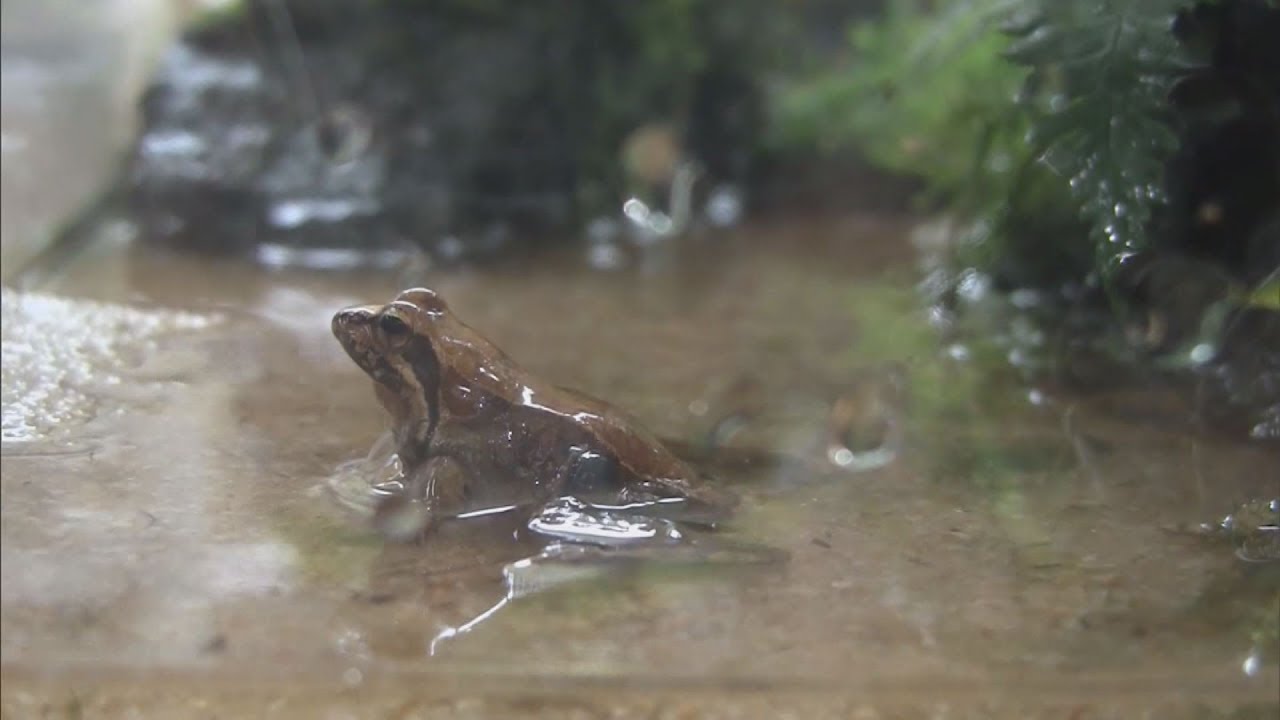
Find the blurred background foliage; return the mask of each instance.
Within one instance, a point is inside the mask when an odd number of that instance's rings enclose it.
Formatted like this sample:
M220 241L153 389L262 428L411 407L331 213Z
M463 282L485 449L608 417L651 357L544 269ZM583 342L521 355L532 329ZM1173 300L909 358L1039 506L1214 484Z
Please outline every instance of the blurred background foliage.
M1249 408L1255 438L1280 435L1280 79L1280 6L1272 0L1091 0L1083 3L1043 0L887 1L881 14L856 21L836 62L821 63L774 94L768 144L779 154L852 152L879 169L918 181L917 210L947 217L945 240L928 243L926 290L946 306L959 308L978 271L996 290L1032 292L1019 315L1045 331L1045 342L1019 343L1018 355L1077 388L1096 388L1140 374L1195 371L1197 404ZM1208 422L1223 427L1228 421L1221 414Z
M195 91L163 78L149 93L131 197L149 237L196 246L247 237L286 243L388 245L410 237L439 256L501 257L517 238L566 239L615 214L626 197L661 198L687 163L700 168L699 192L729 185L758 207L768 206L782 166L807 179L817 164L852 161L909 182L917 211L949 217L956 230L944 249L953 274L977 267L1001 289L1033 288L1151 326L1139 330L1156 350L1182 346L1203 336L1208 308L1216 303L1274 313L1280 290L1280 8L1275 0L956 0L827 0L708 2L693 0L566 0L554 6L510 0L247 1L209 18L187 35L199 63L249 61L262 71L263 82L229 89L194 114L184 100ZM176 134L202 140L204 169L192 173L188 159L147 153ZM874 180L824 187L834 205L866 207L858 197L895 186ZM228 142L236 125L273 127L262 142ZM210 192L228 199L214 218L197 215ZM329 213L320 224L278 210L314 207Z
M1259 293L1254 301L1266 303L1278 289L1266 282L1280 262L1280 160L1276 131L1280 118L1280 11L1274 1L1249 0L1191 3L1180 0L1102 0L1064 3L1045 0L973 0L947 3L889 0L882 15L854 26L844 62L822 69L778 94L771 142L780 148L854 148L878 167L919 178L924 183L923 207L954 213L972 224L960 247L960 261L986 269L1009 286L1051 287L1096 278L1111 281L1123 265L1152 250L1192 255Z

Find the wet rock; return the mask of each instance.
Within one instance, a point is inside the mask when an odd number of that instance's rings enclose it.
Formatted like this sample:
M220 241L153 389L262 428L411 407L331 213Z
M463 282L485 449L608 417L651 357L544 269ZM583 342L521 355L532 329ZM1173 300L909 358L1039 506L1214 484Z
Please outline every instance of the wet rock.
M575 0L550 13L538 6L517 2L372 3L253 0L239 13L195 29L170 51L143 103L143 129L129 163L127 198L148 239L204 250L245 251L264 246L383 249L420 244L448 260L501 253L515 241L562 232L621 204L627 183L620 153L627 134L658 119L679 129L680 153L698 161L715 181L739 182L749 174L762 115L754 69L777 15L753 0L753 8Z

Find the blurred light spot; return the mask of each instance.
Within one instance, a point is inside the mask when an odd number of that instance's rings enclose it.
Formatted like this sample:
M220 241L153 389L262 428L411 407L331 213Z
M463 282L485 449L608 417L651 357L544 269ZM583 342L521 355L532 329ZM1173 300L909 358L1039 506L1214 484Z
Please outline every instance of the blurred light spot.
M888 443L870 450L855 452L850 448L838 445L829 447L827 454L829 462L842 469L855 473L868 472L888 466L896 459L897 453Z
M1041 304L1041 296L1039 292L1031 289L1018 289L1009 294L1009 302L1016 308L1026 310L1037 306Z
M951 324L952 316L944 307L935 304L928 309L928 321L931 326L935 328L944 328Z
M7 154L19 152L28 146L28 141L24 138L8 133L0 133L0 154Z
M275 269L294 267L321 270L349 270L363 267L382 269L388 269L399 266L406 260L406 251L398 249L367 250L358 248L341 248L303 247L274 243L263 243L255 250L255 258L260 265Z
M712 190L706 204L705 213L709 222L716 227L726 227L734 225L739 222L743 214L744 203L741 192L735 187L731 185L721 185Z
M625 266L627 262L627 257L623 249L613 242L603 242L601 243L592 243L589 247L587 253L587 261L590 266L599 270L617 270Z
M1253 651L1242 663L1242 671L1248 676L1253 677L1257 676L1261 669L1262 665L1261 659L1257 651Z
M665 236L670 234L673 229L673 223L670 217L661 212L655 212L650 215L649 228L658 236Z
M1190 350L1189 357L1192 362L1198 364L1206 363L1212 360L1216 351L1213 345L1206 343L1199 343Z
M631 221L639 225L647 225L651 212L646 203L634 197L627 200L623 206L623 214Z
M269 222L275 227L283 229L292 229L311 222L331 223L341 221L356 215L367 215L373 213L377 208L372 202L349 199L308 198L277 202L269 209Z
M854 453L848 448L842 447L833 451L830 456L833 463L841 467L848 467L854 462Z
M986 276L974 270L966 270L962 275L957 285L957 294L963 299L970 302L976 302L987 296L990 286L990 281Z
M197 155L203 152L207 146L206 142L194 133L187 131L172 131L168 132L152 132L143 137L140 149L143 155L153 158L177 156L188 157Z
M441 257L447 260L455 260L461 257L465 250L465 245L461 239L455 235L450 235L443 238L436 244L435 249L436 253Z
M1205 202L1198 207L1197 214L1197 221L1203 225L1214 225L1222 221L1224 215L1224 211L1221 205L1215 202Z
M611 242L617 239L621 233L621 229L618 222L611 218L605 217L599 217L590 221L585 228L585 233L588 240L593 243L602 243Z

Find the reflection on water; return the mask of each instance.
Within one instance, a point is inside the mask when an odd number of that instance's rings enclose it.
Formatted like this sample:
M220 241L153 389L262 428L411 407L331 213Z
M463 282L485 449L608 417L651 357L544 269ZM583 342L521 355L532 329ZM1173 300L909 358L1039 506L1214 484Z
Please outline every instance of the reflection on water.
M433 638L430 645L430 654L435 655L441 643L475 629L513 601L574 583L605 580L649 568L682 565L702 570L713 567L772 565L787 561L787 554L776 549L708 536L686 538L670 520L629 514L623 510L594 508L572 498L562 498L549 504L527 522L533 533L556 539L536 554L507 564L502 569L503 593L495 604L458 626L447 628Z
M744 496L741 513L709 532L648 509L562 500L538 514L498 513L453 521L422 543L387 543L368 525L372 483L394 483L398 473L369 384L332 339L327 318L339 307L394 295L401 279L374 272L318 273L123 249L74 261L42 290L97 301L138 300L171 310L216 307L233 322L192 321L142 344L143 374L115 372L119 390L69 385L93 401L111 397L112 416L89 425L98 451L67 458L3 454L4 605L0 623L5 668L48 668L72 662L231 677L246 670L339 684L354 667L361 683L453 673L502 676L511 687L584 674L611 681L735 683L743 678L796 678L838 690L853 675L872 686L972 692L989 678L1017 672L1030 688L1078 699L1105 676L1131 696L1162 701L1170 687L1232 703L1273 701L1277 634L1263 622L1275 603L1275 562L1240 562L1234 544L1171 532L1275 498L1276 454L1264 446L1193 433L1186 425L1159 421L1189 410L1157 383L1076 396L1046 384L1030 389L997 342L940 336L912 285L912 260L901 223L852 216L743 226L717 241L690 240L668 273L592 272L576 253L540 257L519 268L429 273L413 280L437 289L459 313L534 373L617 403L663 436L703 454L711 473ZM105 352L134 325L85 324L58 312L43 331ZM5 397L51 368L10 354L11 298L5 294ZM79 424L63 423L67 438L83 439ZM1249 559L1263 559L1264 544L1247 544Z
M1267 500L1260 499L1247 502L1217 523L1202 523L1197 530L1209 536L1222 538L1233 544L1240 559L1247 562L1280 562L1280 497Z
M531 531L540 535L569 542L605 546L662 545L679 543L685 537L671 520L628 512L643 505L666 505L663 499L630 507L596 508L571 497L564 497L547 504L529 519L528 526ZM674 504L683 502L682 498L669 498Z
M492 606L458 626L445 628L431 640L428 653L435 656L441 644L474 629L497 613L510 602L571 583L600 579L608 575L620 572L624 567L617 562L617 557L605 550L587 545L552 543L537 554L508 564L502 570L504 588L500 599Z

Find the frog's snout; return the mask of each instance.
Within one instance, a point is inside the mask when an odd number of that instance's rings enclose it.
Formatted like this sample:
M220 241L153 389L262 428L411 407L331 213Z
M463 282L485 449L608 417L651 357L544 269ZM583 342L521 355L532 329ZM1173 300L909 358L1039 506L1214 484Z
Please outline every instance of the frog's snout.
M348 338L354 329L368 325L376 313L370 306L357 306L341 310L334 315L331 324L331 329L334 335L340 340Z
M335 314L331 322L331 331L348 356L367 372L372 372L375 356L375 350L371 330L377 309L367 306L358 306L341 310Z

